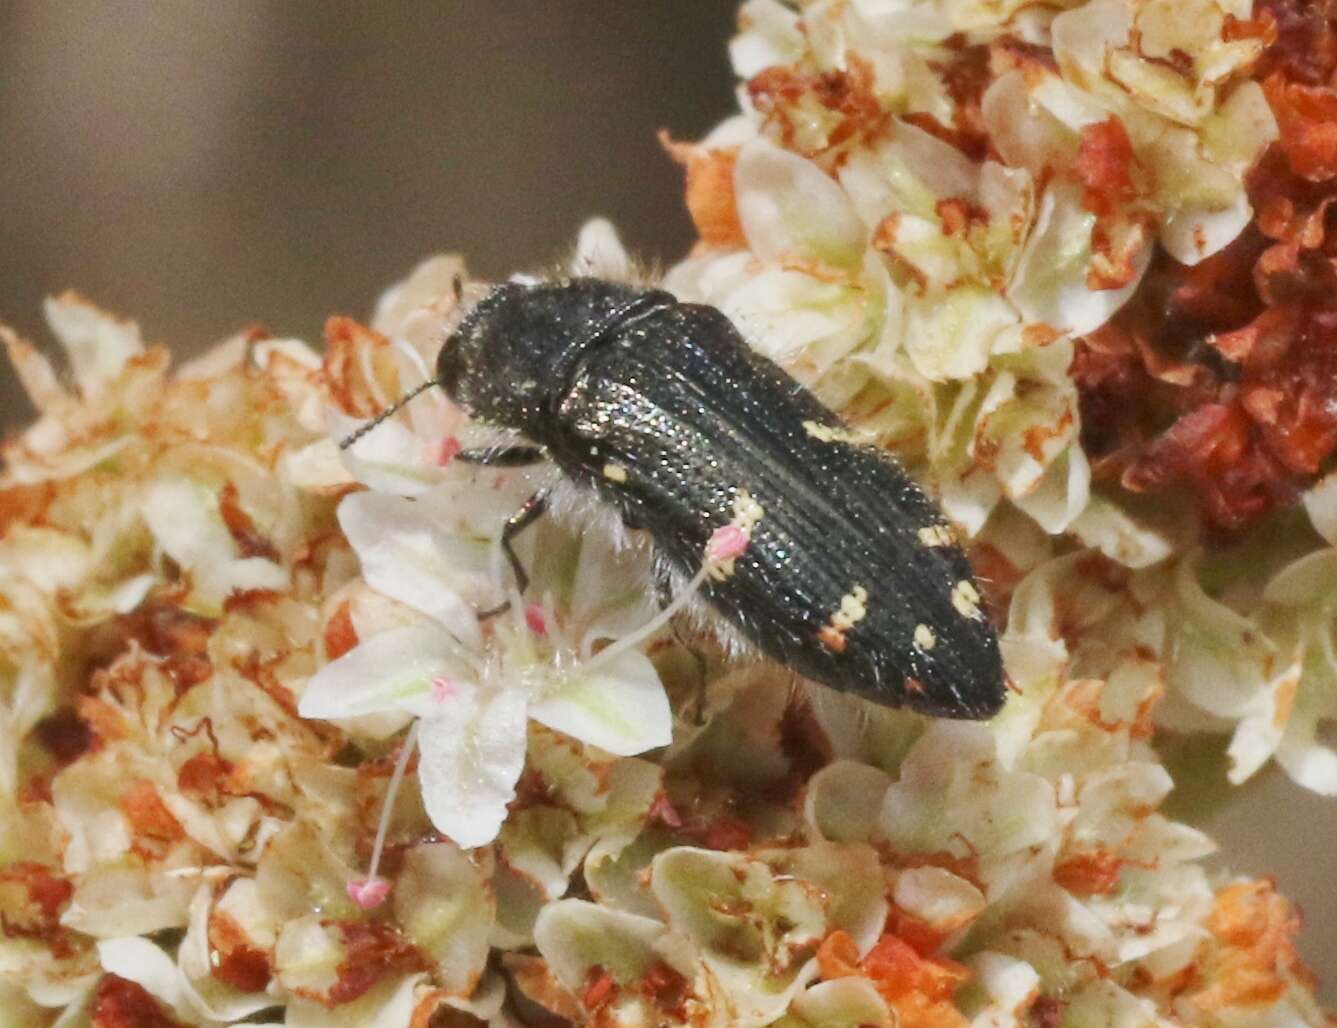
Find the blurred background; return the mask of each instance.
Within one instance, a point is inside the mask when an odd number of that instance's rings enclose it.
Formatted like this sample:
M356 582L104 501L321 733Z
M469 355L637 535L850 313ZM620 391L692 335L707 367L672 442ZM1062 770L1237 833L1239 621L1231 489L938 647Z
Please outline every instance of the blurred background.
M189 354L251 322L314 341L331 312L366 317L378 293L430 253L459 251L477 274L493 277L545 266L564 254L585 218L601 213L616 222L630 248L645 258L672 262L690 246L693 235L681 201L681 171L662 153L655 132L696 139L735 108L725 44L733 29L736 0L643 3L573 0L522 3L479 0L341 5L255 0L228 3L176 0L0 0L0 318L45 346L39 301L47 294L74 286L106 308L139 319L147 337ZM1272 873L1308 914L1302 949L1337 1001L1337 894L1329 873L1337 835L1337 801L1317 799L1270 771L1237 792L1217 787L1176 794L1173 813L1205 827L1220 840L1231 868L1252 875ZM7 363L0 366L0 428L16 426L30 414ZM1204 780L1224 782L1220 744L1195 742L1179 764L1211 767Z
M473 272L494 277L550 264L570 246L582 221L598 213L614 219L629 247L648 258L675 260L692 242L678 167L663 154L655 132L695 139L735 107L725 44L734 27L735 0L648 4L582 0L522 3L481 0L333 5L262 0L218 4L199 0L0 0L0 320L45 343L39 301L47 294L73 286L101 305L139 320L147 338L190 353L255 320L275 332L315 340L331 312L367 317L377 295L424 257L443 250L465 254ZM1 373L4 425L28 416L7 366Z

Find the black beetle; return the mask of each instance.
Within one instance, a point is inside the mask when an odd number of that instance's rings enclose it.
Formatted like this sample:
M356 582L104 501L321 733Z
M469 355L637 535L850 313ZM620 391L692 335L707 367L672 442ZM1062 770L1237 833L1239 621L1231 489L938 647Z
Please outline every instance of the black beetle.
M663 558L685 576L697 570L713 532L746 512L752 524L747 549L725 573L704 582L705 599L765 654L814 680L874 701L950 718L986 718L998 712L1006 693L1000 651L967 559L937 507L887 454L852 440L835 415L774 363L750 349L726 316L710 306L682 303L670 294L591 278L532 284L513 282L496 286L467 312L438 355L436 384L475 417L521 433L533 444L462 456L482 462L513 465L549 459L576 485L591 488L631 526L648 530ZM543 512L546 497L537 493L508 523L503 540L523 591L525 578L508 540Z

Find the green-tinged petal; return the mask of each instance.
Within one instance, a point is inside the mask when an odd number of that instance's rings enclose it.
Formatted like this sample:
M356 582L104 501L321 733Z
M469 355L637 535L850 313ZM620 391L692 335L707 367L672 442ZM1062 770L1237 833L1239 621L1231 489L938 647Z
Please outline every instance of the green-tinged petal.
M1213 715L1232 718L1241 716L1264 689L1275 654L1275 647L1254 622L1209 596L1200 584L1195 560L1184 560L1175 571L1176 597L1178 601L1177 639L1170 663L1170 683L1194 705Z
M666 745L672 741L672 714L665 691L654 666L644 654L630 650L605 663L596 663L593 670L584 671L578 666L560 675L542 700L533 705L529 714L540 723L619 756L628 756Z
M491 927L495 914L496 901L479 868L453 843L424 843L407 851L403 871L396 879L393 897L395 915L406 936L435 962L439 983L453 995L468 996L479 982L487 962Z
M818 771L809 781L804 798L804 816L809 825L820 837L836 842L858 842L871 840L875 835L882 797L891 783L892 778L880 769L850 760L839 760Z
M596 967L607 971L618 984L634 987L653 963L660 959L654 948L655 943L668 930L661 921L615 910L609 910L584 900L561 900L545 907L535 926L534 936L537 947L562 982L573 991L582 990L591 969Z
M815 950L829 931L828 898L822 887L788 873L777 873L762 860L742 854L680 847L662 853L654 860L651 887L667 915L670 927L689 938L715 980L717 1011L729 1015L731 1024L767 1024L786 1008L794 995L816 975Z
M388 977L354 1000L334 1006L310 1000L295 998L288 1002L283 1028L364 1028L373 1024L378 1028L409 1028L417 1001L417 989L425 976L419 973L401 977Z
M469 682L475 676L463 646L446 631L435 624L427 623L390 630L371 637L338 659L322 667L309 681L299 701L299 713L305 717L338 719L391 710L409 710L421 715L433 712L432 680L440 675L452 681Z
M754 254L764 260L778 263L788 259L808 260L839 268L857 268L862 259L866 231L841 187L814 164L797 155L758 139L745 145L739 155L735 170L735 188L739 218Z
M1150 240L1135 253L1130 280L1119 288L1094 290L1087 284L1093 258L1092 237L1095 217L1083 209L1079 190L1058 180L1052 183L1043 195L1034 228L1028 240L1007 295L1028 321L1042 323L1061 333L1085 334L1105 323L1131 296L1151 258Z
M796 997L790 1008L790 1014L802 1024L814 1028L893 1028L897 1023L892 1013L872 982L867 979L852 976L823 982L812 986Z

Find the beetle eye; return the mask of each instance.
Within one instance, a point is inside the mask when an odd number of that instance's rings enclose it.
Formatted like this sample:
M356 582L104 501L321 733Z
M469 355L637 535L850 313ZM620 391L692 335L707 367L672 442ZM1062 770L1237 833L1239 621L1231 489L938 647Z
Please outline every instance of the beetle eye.
M447 338L436 358L436 379L441 388L454 400L462 369L460 357L460 332L456 331Z

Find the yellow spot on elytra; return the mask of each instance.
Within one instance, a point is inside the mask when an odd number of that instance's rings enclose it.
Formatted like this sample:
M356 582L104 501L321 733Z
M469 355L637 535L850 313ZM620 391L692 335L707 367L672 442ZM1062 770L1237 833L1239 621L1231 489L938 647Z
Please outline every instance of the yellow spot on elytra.
M868 598L868 593L864 587L856 585L849 593L842 597L839 609L832 615L831 622L834 626L842 630L847 630L867 615L866 603Z
M979 619L983 616L979 605L981 599L980 595L973 583L967 580L961 580L954 585L951 594L951 601L954 607L962 616L974 619Z
M921 623L916 626L914 633L914 642L920 649L925 651L932 650L936 644L936 636L932 629L927 625Z
M937 524L921 528L917 531L920 544L926 547L948 547L957 545L958 540L955 531L950 525Z
M627 473L625 468L618 464L614 463L608 463L604 465L602 473L604 477L609 480L620 484L627 482Z
M828 622L818 633L818 640L828 649L837 653L843 652L846 644L845 634L856 624L867 616L868 591L861 585L856 585L841 599L839 608L832 614Z
M750 535L753 529L764 514L764 509L760 503L754 499L746 489L739 489L734 499L734 517L730 522Z
M857 444L861 441L850 432L842 427L825 425L815 421L809 420L802 423L802 427L809 436L820 441L829 443L838 442Z

